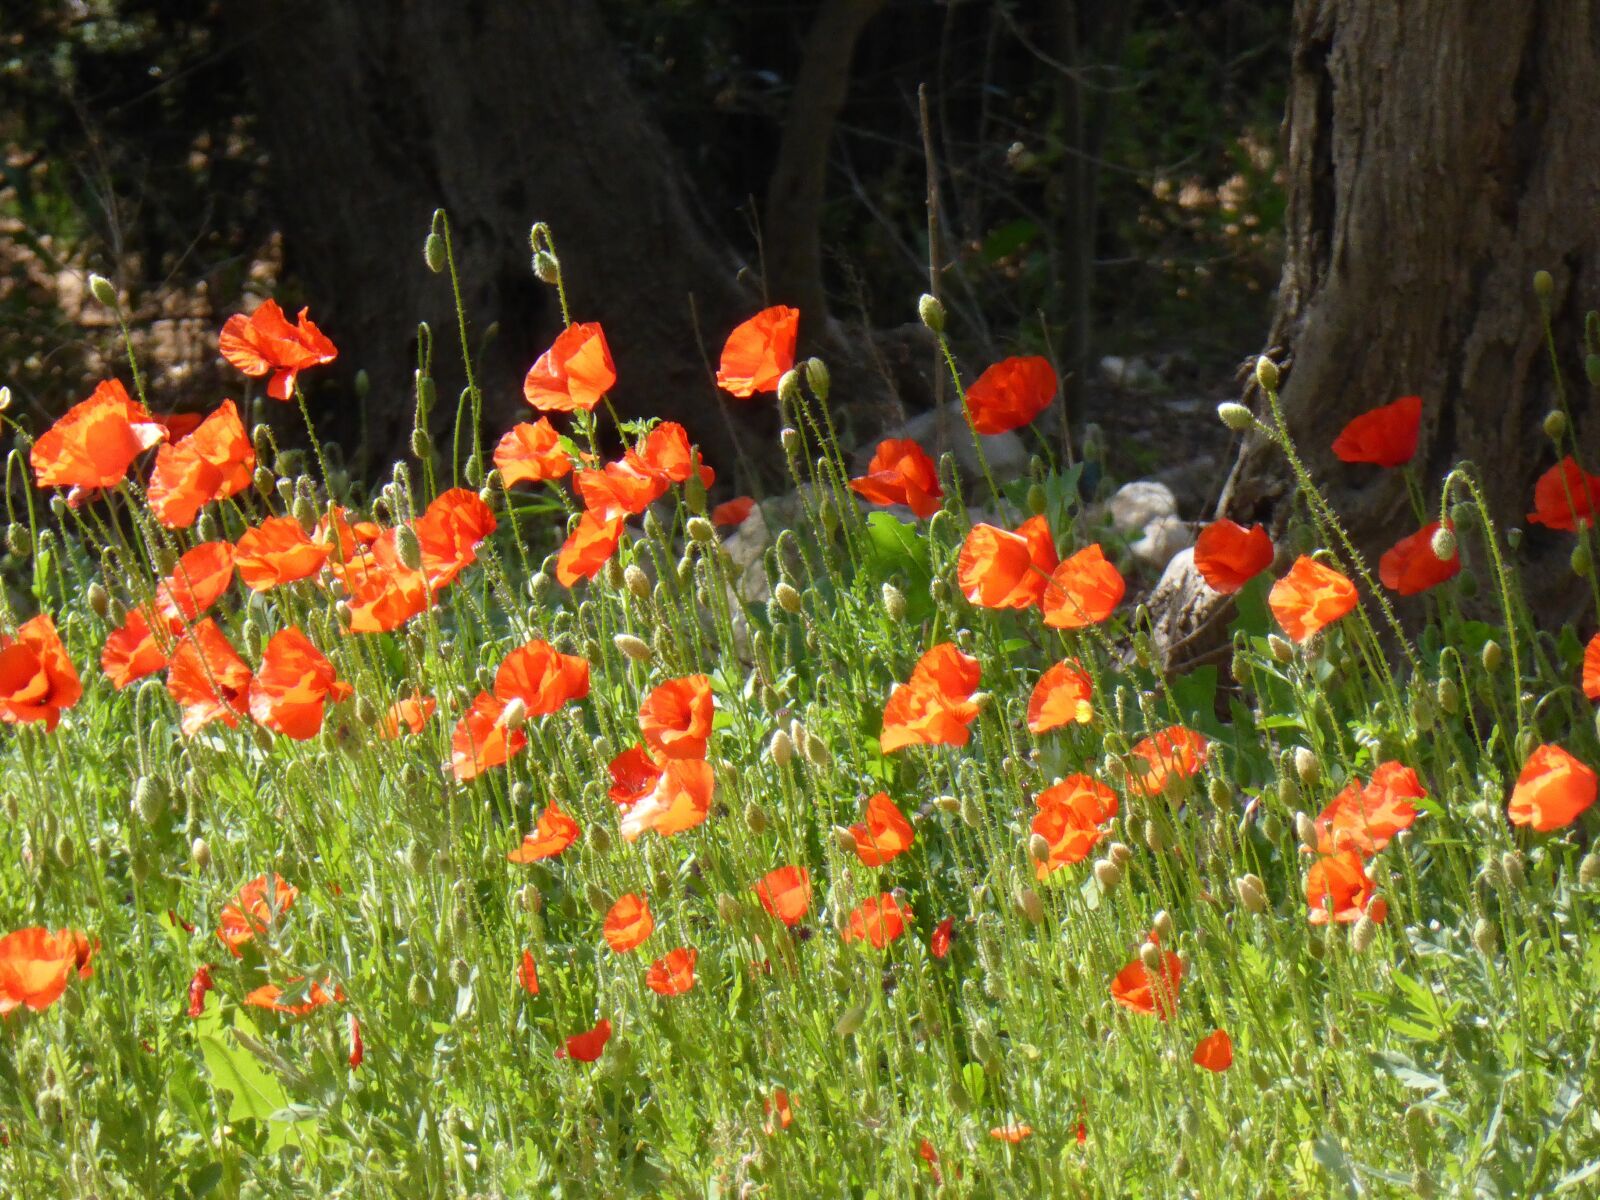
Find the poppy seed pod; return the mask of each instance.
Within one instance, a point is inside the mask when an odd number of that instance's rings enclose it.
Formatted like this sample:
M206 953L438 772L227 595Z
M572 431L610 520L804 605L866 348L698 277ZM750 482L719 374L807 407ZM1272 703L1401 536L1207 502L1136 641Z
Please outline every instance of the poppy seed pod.
M931 294L924 294L919 298L918 307L919 318L926 327L936 334L942 335L946 327L946 311L941 301Z

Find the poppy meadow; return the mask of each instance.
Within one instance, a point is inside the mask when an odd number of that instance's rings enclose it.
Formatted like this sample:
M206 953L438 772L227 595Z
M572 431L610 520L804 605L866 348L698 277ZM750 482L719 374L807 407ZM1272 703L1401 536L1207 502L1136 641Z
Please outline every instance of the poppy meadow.
M1189 566L1220 605L1223 651L1177 674L1164 670L1147 601L1153 585L1042 418L1064 399L1055 369L1038 352L949 367L982 469L906 438L883 437L852 467L832 413L848 402L807 348L807 313L760 305L724 330L706 405L770 407L789 478L779 489L738 462L706 462L682 425L617 417L611 394L630 387L601 323L574 312L548 345L526 346L525 421L487 429L475 384L463 391L448 452L429 371L418 370L413 454L371 487L330 472L309 421L340 331L312 302L292 322L273 301L228 317L216 340L236 386L197 414L152 413L136 371L108 377L48 426L9 412L8 586L0 597L0 792L9 829L0 870L0 1171L10 1195L183 1196L1584 1196L1600 1185L1595 1028L1600 607L1557 629L1538 624L1523 587L1528 535L1485 511L1473 466L1424 473L1429 396L1379 396L1327 446L1296 444L1266 363L1251 406L1224 405L1229 426L1343 472L1403 472L1412 506L1369 563L1307 473L1284 527L1202 521ZM1565 424L1554 421L1549 471L1528 499L1527 525L1589 576L1596 484ZM1021 477L995 479L980 439L1019 435L1034 457ZM454 270L439 215L426 260ZM939 340L947 318L929 296L918 311ZM560 262L545 248L539 278L560 284Z

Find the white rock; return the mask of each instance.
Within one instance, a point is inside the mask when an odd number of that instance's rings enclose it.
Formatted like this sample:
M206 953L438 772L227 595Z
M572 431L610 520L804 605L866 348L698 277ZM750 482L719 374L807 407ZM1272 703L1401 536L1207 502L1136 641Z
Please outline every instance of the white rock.
M1192 547L1194 536L1190 524L1172 515L1164 515L1156 518L1144 527L1141 536L1130 545L1130 551L1136 559L1156 567L1165 567L1181 552Z
M1176 500L1171 489L1164 484L1153 480L1141 480L1124 485L1108 500L1107 507L1115 529L1123 535L1146 529L1156 518L1177 516Z

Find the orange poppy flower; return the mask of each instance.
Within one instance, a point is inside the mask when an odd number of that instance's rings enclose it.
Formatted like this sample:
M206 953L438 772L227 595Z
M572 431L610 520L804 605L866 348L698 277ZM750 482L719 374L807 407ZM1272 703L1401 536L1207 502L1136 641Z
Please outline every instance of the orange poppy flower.
M1401 540L1382 555L1379 562L1379 577L1382 584L1404 596L1414 595L1443 583L1457 575L1461 568L1459 553L1454 552L1448 560L1438 558L1433 549L1432 540L1441 525L1435 521Z
M989 1136L993 1139L1013 1144L1017 1144L1031 1136L1034 1131L1030 1125L1023 1123L1009 1123L1002 1126L992 1127L989 1131Z
M74 490L74 503L80 492L113 487L123 481L134 458L167 438L167 429L155 420L142 405L131 399L120 381L109 380L99 383L89 398L73 406L33 443L29 456L37 487L68 487Z
M215 989L215 984L211 976L209 964L201 964L193 974L188 989L188 1003L186 1011L187 1016L193 1019L199 1019L204 1013L206 993Z
M1578 523L1593 524L1596 508L1600 506L1600 475L1592 475L1584 471L1570 455L1540 476L1535 485L1534 510L1527 515L1527 521L1560 531L1575 532Z
M494 681L494 694L502 700L521 699L529 716L538 716L553 713L568 703L588 697L590 685L590 665L584 658L560 653L546 641L533 640L511 651L500 664Z
M1233 1064L1233 1048L1230 1036L1224 1029L1217 1029L1198 1043L1192 1057L1193 1062L1204 1069L1217 1073L1225 1072Z
M539 994L539 985L535 961L530 950L524 949L521 955L517 975L519 985L528 993L532 995Z
M793 367L800 314L798 309L780 305L764 309L735 328L725 342L716 379L717 385L734 396L746 399L759 392L776 392L780 378Z
M343 989L335 985L328 988L316 982L306 983L303 976L294 976L287 980L289 987L285 989L273 984L264 985L249 992L243 999L243 1004L293 1016L303 1016L326 1004L345 1001Z
M191 527L203 505L234 496L250 485L256 462L255 452L232 400L226 400L181 441L160 446L147 490L148 503L158 522L169 528Z
M244 584L254 591L261 592L314 575L324 566L332 551L332 545L308 538L297 520L288 516L266 517L259 526L246 530L234 546L234 563Z
M593 1062L599 1058L612 1032L611 1023L606 1019L600 1019L590 1031L570 1036L566 1038L563 1046L555 1051L555 1058L584 1062Z
M178 643L169 661L167 683L169 693L182 710L181 729L186 736L191 736L210 722L221 720L231 728L237 728L239 715L248 713L248 695L252 677L250 669L233 649L220 629L209 617L197 623Z
M1094 718L1091 704L1093 689L1092 680L1075 658L1054 665L1042 674L1031 695L1027 712L1027 728L1036 735L1071 724L1086 724Z
M766 1135L771 1136L780 1130L789 1128L793 1119L792 1105L789 1094L783 1087L773 1088L771 1096L764 1100L764 1118L763 1128Z
M351 685L339 679L335 668L298 627L291 626L273 635L264 652L261 667L252 680L249 691L250 715L262 726L296 740L309 740L322 729L325 704L349 698L353 691Z
M128 611L122 625L107 636L100 659L102 671L115 688L122 689L132 683L165 669L169 660L168 653L150 626L143 610L136 608Z
M269 877L264 874L244 884L229 903L222 907L217 935L234 957L240 957L239 948L267 930L278 917L292 909L299 891L275 873Z
M943 493L934 462L915 441L907 439L886 439L879 444L864 476L850 481L851 489L871 503L881 505L905 505L919 518L929 518L938 509Z
M704 758L714 715L714 701L709 678L702 674L666 680L650 692L640 706L639 719L642 736L647 746L666 759Z
M640 472L658 477L670 483L684 483L697 473L703 487L709 488L714 484L716 476L713 470L699 461L699 450L690 442L686 428L675 422L660 422L647 433L637 448L626 451L623 462Z
M662 836L669 836L698 826L707 819L715 785L715 774L710 764L701 759L667 760L651 791L625 811L620 822L620 831L626 841L633 842L650 829Z
M874 949L882 949L903 934L912 916L910 909L898 902L892 893L885 892L876 897L869 898L849 913L846 927L841 936L846 943L866 939Z
M548 419L541 417L537 422L516 424L498 442L493 453L493 463L501 473L504 484L509 487L521 483L533 483L553 481L564 477L572 471L572 460L560 444L560 435Z
M970 738L970 725L980 710L971 700L982 674L978 660L960 651L953 643L943 643L925 653L913 670L909 682L893 691L886 703L880 745L885 755L910 745L965 745Z
M292 397L298 372L334 361L338 353L334 345L308 317L308 308L301 308L295 325L290 325L278 304L269 298L247 317L240 313L229 317L220 333L219 346L222 357L232 366L251 377L271 375L266 394L279 401L289 401Z
M1104 835L1102 826L1116 815L1119 805L1115 792L1086 774L1074 774L1046 789L1035 798L1037 810L1030 828L1050 845L1048 859L1035 864L1036 875L1041 880L1063 866L1083 861Z
M1387 913L1384 900L1374 898L1372 882L1365 872L1361 855L1352 849L1330 855L1319 856L1308 872L1305 888L1310 911L1308 917L1311 924L1352 923L1366 915L1375 921L1381 921Z
M752 887L767 912L787 926L794 926L804 919L809 909L812 897L812 887L808 868L789 865L777 868L768 873Z
M521 864L558 856L580 837L580 826L553 802L541 812L535 828L525 836L520 846L507 854L508 861Z
M1032 422L1052 401L1060 387L1056 373L1048 359L1037 356L1007 358L987 368L966 391L966 403L973 427L978 434L993 435L1007 432Z
M348 1014L347 1023L350 1045L350 1050L347 1061L351 1070L358 1069L364 1059L364 1047L358 1018L353 1014Z
M1164 791L1171 781L1190 778L1199 772L1207 760L1209 743L1205 736L1180 725L1174 725L1142 739L1129 749L1134 768L1129 777L1130 786L1148 796L1155 796Z
M396 530L390 528L378 535L369 548L356 548L343 562L334 564L333 571L346 590L350 614L349 633L387 632L396 629L428 608L430 601L429 579L423 571L408 568L400 561Z
M1586 644L1581 671L1581 686L1586 697L1592 700L1600 700L1600 633L1598 633Z
M1354 609L1358 602L1357 590L1347 577L1307 556L1300 556L1286 575L1275 583L1268 594L1269 606L1281 626L1294 642L1304 642Z
M607 764L612 783L607 795L615 804L624 809L630 808L654 791L663 771L643 746L634 746L620 753Z
M1404 465L1412 459L1416 451L1423 400L1417 396L1405 396L1391 403L1363 413L1347 423L1332 445L1333 453L1343 462L1371 464L1390 468Z
M1160 967L1154 975L1148 970L1141 958L1137 957L1118 972L1111 985L1111 993L1115 1002L1135 1012L1167 1020L1175 1010L1183 973L1182 959L1170 951L1160 951ZM1158 940L1153 933L1149 941L1159 947Z
M350 521L347 510L340 506L334 505L331 511L320 516L315 525L312 536L315 541L336 546L339 561L349 561L357 559L361 549L373 546L382 532L376 522L363 520Z
M948 916L937 924L930 935L930 951L936 959L942 959L948 956L953 939L954 917Z
M447 586L468 566L475 562L477 547L498 527L492 511L476 492L463 488L453 488L442 493L434 499L413 526L421 554L422 568L430 590L437 591Z
M203 419L199 413L173 412L152 414L151 419L163 426L167 432L168 440L177 441L189 435L200 425Z
M1194 566L1211 589L1223 594L1234 594L1257 575L1272 565L1274 550L1270 537L1263 526L1256 524L1248 529L1226 518L1211 522L1198 536L1194 546L1193 558Z
M625 953L634 950L649 937L656 925L645 896L629 892L616 900L609 910L604 920L603 929L606 942L614 952Z
M637 463L625 459L607 464L602 468L581 470L574 477L574 486L588 514L600 520L616 520L641 513L668 492L671 483L665 476Z
M1597 780L1596 772L1561 747L1545 743L1530 754L1516 782L1508 806L1508 816L1513 824L1547 832L1572 824L1596 800Z
M579 581L591 578L600 571L616 552L624 527L624 518L620 516L606 519L585 511L572 533L563 545L558 557L556 575L562 585L569 588Z
M645 982L650 989L660 995L669 997L681 995L693 988L696 982L695 969L697 951L691 947L675 949L653 963L646 973Z
M749 517L755 506L755 500L749 496L739 496L719 504L712 509L709 516L713 524L725 527L739 526Z
M850 827L855 843L855 852L864 865L875 867L888 863L908 849L914 840L915 834L911 824L885 792L878 792L867 801L865 821Z
M505 720L510 701L486 692L480 692L452 731L451 767L454 778L459 782L471 780L487 769L502 765L525 748L529 739L521 728L507 728Z
M171 574L157 586L156 603L161 614L174 622L195 618L218 600L231 584L234 568L234 548L229 542L213 541L196 545L181 555Z
M56 729L63 711L75 705L83 693L80 680L49 614L39 614L19 626L15 635L0 635L0 722L11 724L43 722L48 730Z
M1123 598L1126 588L1125 580L1113 564L1105 557L1102 547L1097 543L1084 548L1060 563L1050 577L1041 602L1046 626L1065 629L1082 628L1105 621Z
M616 381L615 366L600 323L577 323L568 326L530 369L524 381L524 397L531 406L543 412L592 411Z
M1366 858L1385 847L1395 834L1411 825L1416 819L1417 811L1410 801L1427 795L1414 771L1397 762L1385 762L1376 769L1369 785L1364 787L1355 779L1315 818L1318 837L1317 853L1325 855L1345 850L1354 850Z
M379 737L389 740L399 738L402 728L414 735L420 734L437 709L437 700L432 696L425 697L419 692L415 692L392 704L380 722L377 730Z
M986 524L975 525L963 542L958 561L958 583L966 599L972 604L991 609L1021 609L1031 607L1040 601L1059 562L1047 519L1041 515L1026 520L1014 533Z
M83 980L93 976L90 964L95 948L84 933L67 928L53 933L42 927L32 927L11 932L0 939L0 1016L20 1006L36 1011L44 1011L61 996L74 972Z

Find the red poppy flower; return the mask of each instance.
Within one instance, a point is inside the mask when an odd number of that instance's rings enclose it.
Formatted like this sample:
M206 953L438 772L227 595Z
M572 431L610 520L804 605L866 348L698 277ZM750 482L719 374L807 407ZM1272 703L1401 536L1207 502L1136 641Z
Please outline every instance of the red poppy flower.
M413 527L421 554L422 568L430 589L436 591L450 585L463 569L475 562L477 548L496 528L496 521L489 507L476 492L463 488L453 488L442 493L432 501Z
M266 517L259 526L246 530L234 546L234 563L244 584L253 591L264 592L281 585L309 577L317 573L327 561L332 551L332 545L308 538L297 520L288 516Z
M919 1141L917 1153L927 1164L936 1186L942 1186L944 1181L942 1172L939 1167L939 1157L935 1148L928 1139L924 1138Z
M0 635L0 722L11 724L43 722L48 730L56 729L62 712L76 704L82 693L81 682L49 614L39 614L19 626L15 635Z
M225 322L219 340L220 352L227 362L248 376L257 377L271 374L266 393L279 401L289 401L292 397L298 372L334 361L338 353L334 345L308 317L308 309L301 308L295 325L291 326L276 301L265 300L248 318L237 313Z
M508 728L506 722L510 701L481 691L453 730L451 767L454 778L460 782L471 780L487 769L502 765L526 747L527 735L520 727Z
M243 885L232 900L222 907L217 935L234 957L240 957L239 947L266 931L278 917L291 910L299 891L275 873L269 877L263 874Z
M524 949L521 955L517 975L519 985L528 993L532 995L539 994L539 985L535 961L530 950Z
M102 671L115 688L122 689L132 683L165 669L168 664L168 652L163 647L167 639L158 638L150 626L143 610L136 608L128 611L122 625L107 636L100 659Z
M1104 835L1102 827L1116 815L1119 805L1115 792L1087 775L1075 774L1048 788L1034 799L1037 809L1030 829L1049 844L1047 860L1035 864L1036 876L1042 879L1061 867L1083 861Z
M1592 700L1600 700L1600 633L1598 633L1586 644L1581 671L1581 686L1586 697Z
M697 474L701 484L708 489L715 481L715 472L699 461L699 450L690 442L686 428L675 422L659 422L647 433L637 448L627 450L623 462L638 472L662 479L671 484L682 484Z
M529 716L540 716L555 712L569 702L585 698L590 689L590 665L584 658L560 653L546 641L533 640L511 651L501 663L495 676L494 693L501 700L521 699Z
M188 987L188 1004L186 1010L187 1016L194 1019L200 1018L204 1012L206 993L215 989L208 964L202 964L196 969Z
M764 1111L765 1117L763 1128L766 1135L771 1136L781 1129L789 1128L793 1120L792 1104L788 1093L783 1087L774 1088L770 1098L764 1100Z
M1413 770L1395 762L1385 762L1376 769L1370 785L1364 787L1355 779L1315 818L1318 837L1317 853L1325 855L1345 850L1354 850L1366 858L1385 847L1395 834L1411 825L1416 819L1417 811L1410 801L1427 795Z
M642 735L647 746L665 759L704 758L714 716L714 701L709 678L702 674L667 680L648 694L639 709L639 721Z
M1226 1030L1218 1029L1198 1042L1192 1057L1193 1062L1204 1069L1217 1073L1225 1072L1233 1063L1233 1049L1231 1039Z
M1414 595L1443 583L1457 575L1461 567L1459 553L1455 552L1446 560L1438 558L1433 549L1432 540L1441 525L1437 521L1424 526L1421 530L1402 539L1381 556L1379 564L1379 577L1382 584L1404 596Z
M775 305L764 310L734 328L725 342L716 379L718 386L738 398L748 398L759 392L776 392L780 378L793 367L800 314L796 308Z
M776 868L767 874L752 887L767 912L787 926L794 926L804 919L809 909L812 897L811 879L808 869L792 865Z
M620 753L607 764L612 783L607 795L615 804L624 809L630 808L651 793L662 775L662 769L643 746L634 746Z
M1416 451L1423 400L1417 396L1407 396L1357 416L1346 425L1333 443L1333 452L1341 460L1348 463L1363 463L1392 468L1404 465L1412 459Z
M69 928L51 932L39 926L15 931L0 938L0 1016L24 1005L34 1011L44 1011L61 996L74 972L82 979L92 977L90 964L95 948L84 933Z
M954 918L947 916L936 925L930 936L930 950L935 958L942 959L948 956L953 938Z
M965 745L970 737L970 725L980 710L970 698L976 689L982 670L976 659L961 652L954 644L944 643L927 652L914 668L909 682L893 691L886 704L880 743L883 754L891 753L909 745Z
M715 785L715 774L710 764L700 759L667 760L651 791L623 813L619 829L625 841L632 842L651 829L661 836L669 836L698 826L707 819Z
M978 434L993 435L1013 430L1031 422L1051 403L1060 387L1056 373L1048 360L1038 356L1007 358L987 368L967 390L966 403L973 427Z
M616 372L604 333L599 323L576 323L568 326L530 369L524 381L524 397L531 406L543 412L592 411L617 380Z
M312 535L316 541L336 546L338 561L349 561L357 559L361 550L374 545L382 532L376 522L365 520L351 521L345 508L335 505L317 520Z
M335 985L330 988L315 982L306 983L304 976L295 976L287 979L288 989L270 983L250 991L243 999L244 1004L294 1016L303 1016L326 1004L345 1001L343 990Z
M1082 628L1105 621L1123 598L1126 588L1125 580L1097 543L1084 548L1060 563L1050 577L1041 602L1046 626L1065 629Z
M1380 922L1386 914L1386 904L1380 899L1374 899L1372 882L1365 872L1361 855L1353 849L1319 857L1309 870L1306 881L1306 893L1310 911L1308 917L1311 924L1352 923L1366 915Z
M248 695L252 677L250 669L234 650L214 621L206 617L178 642L169 662L167 684L169 693L182 710L181 729L186 736L191 736L210 722L221 720L231 728L237 727L239 715L248 713Z
M1307 556L1300 556L1286 575L1275 583L1268 594L1269 606L1281 626L1294 642L1304 642L1354 609L1358 602L1357 590L1347 577Z
M420 734L437 709L437 700L432 696L425 697L419 692L415 692L392 704L380 722L377 731L381 738L392 740L400 736L403 728L413 735Z
M134 458L167 438L167 430L130 396L118 380L101 381L89 398L73 406L34 442L29 455L37 487L70 487L76 496L86 491L113 487L123 481Z
M680 995L692 989L696 983L695 968L697 952L694 948L677 948L653 963L646 973L645 982L650 989L660 995L670 997Z
M351 1070L357 1069L364 1059L364 1043L362 1037L358 1018L353 1013L348 1015L347 1020L350 1048L347 1061Z
M590 1031L570 1036L566 1038L563 1046L555 1051L555 1058L584 1062L592 1062L598 1059L611 1035L612 1029L611 1023L606 1019L600 1019Z
M864 822L849 827L855 842L856 854L865 866L882 866L910 848L915 836L913 827L886 793L880 792L868 799Z
M1013 1144L1017 1144L1027 1138L1032 1136L1033 1130L1030 1125L1022 1123L1009 1123L1002 1126L992 1127L989 1131L989 1136L993 1139Z
M424 572L407 567L400 560L395 529L384 530L366 549L358 545L340 562L336 562L332 570L346 591L350 616L349 633L391 632L427 609L430 601L430 583Z
M712 509L709 516L713 524L725 527L739 526L749 517L755 506L755 500L749 496L739 496L719 504Z
M321 730L326 702L340 702L353 693L351 685L339 679L335 668L297 627L291 626L274 635L265 649L261 667L252 680L249 691L250 714L262 726L296 740L308 740Z
M521 483L533 483L553 481L564 477L572 471L572 460L560 444L560 435L548 419L541 417L537 422L516 424L500 439L493 453L494 466L500 471L504 484L509 487Z
M1154 975L1145 965L1141 957L1137 957L1118 972L1112 981L1111 994L1117 1003L1133 1011L1167 1020L1175 1010L1183 972L1182 960L1174 953L1159 949L1159 941L1153 934L1148 941L1156 946L1160 965Z
M1560 531L1575 532L1578 523L1593 524L1596 507L1600 507L1600 475L1589 475L1569 456L1542 474L1536 483L1534 494L1534 511L1527 515L1527 521Z
M1223 594L1234 594L1258 574L1270 567L1274 557L1274 549L1270 538L1263 526L1256 524L1247 529L1228 519L1220 519L1208 525L1196 539L1193 555L1194 566L1211 589Z
M972 604L991 609L1021 609L1031 607L1040 601L1059 562L1047 520L1042 514L1025 521L1014 533L986 524L975 525L965 539L958 560L958 583L965 598Z
M1075 658L1054 665L1042 674L1031 695L1027 712L1027 728L1036 735L1071 724L1087 724L1094 717L1091 705L1093 687L1092 680Z
M655 923L646 898L636 893L628 893L616 900L609 910L604 920L603 929L606 942L614 952L625 953L635 949L649 937L654 928Z
M181 555L171 574L157 586L156 603L161 614L174 622L195 618L218 600L231 584L234 568L234 550L232 544L224 541L212 541L196 545Z
M1572 824L1596 800L1597 776L1593 770L1559 746L1547 744L1538 747L1530 754L1516 782L1508 806L1508 816L1513 824L1547 832Z
M866 939L874 949L882 949L903 934L911 918L911 910L898 902L892 893L885 893L869 898L848 914L847 925L841 936L846 943Z
M585 512L562 547L558 557L556 575L562 585L569 588L579 581L590 579L601 570L616 552L624 527L624 518L620 516L604 520L591 512Z
M199 427L203 419L202 414L185 412L153 413L151 419L166 428L168 440L177 441L187 436Z
M203 505L235 496L250 485L256 461L254 449L232 400L226 400L181 441L160 446L147 490L148 504L159 523L169 528L191 527Z
M619 520L642 512L668 492L671 483L665 476L642 465L624 459L607 464L602 469L583 469L574 476L574 485L588 515L600 520Z
M1171 781L1190 778L1199 772L1207 761L1209 741L1203 735L1179 725L1174 725L1140 740L1130 750L1134 768L1129 777L1130 786L1148 796L1159 795Z
M850 481L851 489L871 503L881 505L905 505L919 518L928 518L938 509L943 493L934 462L915 441L907 439L886 439L879 444L864 476Z
M525 836L520 846L507 854L508 861L521 864L558 856L580 837L580 826L557 805L552 803L541 812L535 828Z

